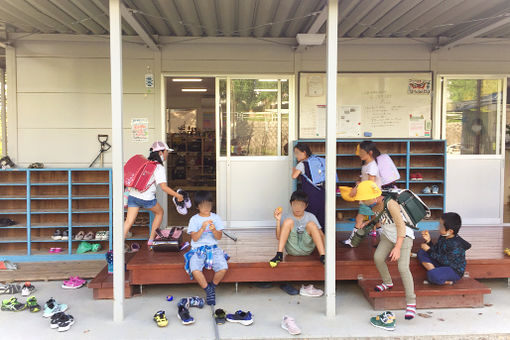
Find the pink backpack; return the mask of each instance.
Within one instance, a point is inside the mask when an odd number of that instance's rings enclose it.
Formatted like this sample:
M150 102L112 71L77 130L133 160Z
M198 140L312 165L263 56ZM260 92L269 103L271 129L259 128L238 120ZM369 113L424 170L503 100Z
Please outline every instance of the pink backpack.
M381 185L389 184L400 179L400 175L394 163L388 154L382 154L377 157L377 163L381 179Z
M149 188L153 181L150 181L155 170L157 166L158 162L154 161L150 161L141 155L135 155L128 160L124 167L124 186L130 188L134 188L141 192L145 191Z

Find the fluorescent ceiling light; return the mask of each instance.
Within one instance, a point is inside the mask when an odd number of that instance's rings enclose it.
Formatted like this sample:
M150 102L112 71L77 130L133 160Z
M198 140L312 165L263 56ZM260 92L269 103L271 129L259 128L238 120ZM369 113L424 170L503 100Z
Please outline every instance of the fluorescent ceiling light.
M325 38L325 34L315 34L305 33L301 33L296 35L296 39L299 45L308 46L313 46L322 45L324 42Z
M279 90L275 89L254 89L255 92L276 92Z
M175 82L202 82L202 79L200 78L172 78L172 81Z
M207 89L205 88L182 88L181 91L184 92L207 92Z

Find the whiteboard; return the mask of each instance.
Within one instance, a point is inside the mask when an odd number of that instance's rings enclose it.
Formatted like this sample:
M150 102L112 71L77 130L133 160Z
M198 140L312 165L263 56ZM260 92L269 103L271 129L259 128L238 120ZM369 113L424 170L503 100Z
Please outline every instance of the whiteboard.
M337 121L336 138L431 138L432 96L432 73L427 71L422 73L338 73L337 100ZM300 73L299 82L299 139L325 138L326 114L326 73Z

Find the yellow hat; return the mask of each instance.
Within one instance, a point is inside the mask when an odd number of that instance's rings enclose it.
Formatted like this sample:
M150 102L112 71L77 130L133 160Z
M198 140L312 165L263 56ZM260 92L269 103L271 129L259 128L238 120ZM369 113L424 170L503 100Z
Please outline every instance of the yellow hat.
M355 198L350 196L350 194L353 188L352 187L344 186L339 186L339 189L342 199L350 202L355 201Z
M356 148L355 155L358 156L360 155L360 144L358 144Z
M380 196L381 196L382 192L376 184L375 182L368 180L364 181L362 181L357 187L357 192L355 197L354 198L355 200L362 201L374 199Z

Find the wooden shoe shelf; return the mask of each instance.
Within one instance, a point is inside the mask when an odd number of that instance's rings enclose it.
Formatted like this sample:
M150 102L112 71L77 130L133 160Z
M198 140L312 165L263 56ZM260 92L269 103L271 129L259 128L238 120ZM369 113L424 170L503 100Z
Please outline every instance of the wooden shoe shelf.
M445 208L446 166L446 142L442 140L420 140L409 139L401 140L385 139L383 140L373 140L381 152L389 154L400 173L400 180L396 181L399 188L412 190L428 205L432 212L431 218L419 223L420 229L436 229L438 221ZM339 185L354 186L361 173L361 161L355 154L356 146L364 140L343 140L337 139L337 173L340 181ZM337 193L337 230L351 231L355 223L350 220L356 216L359 205L355 202L346 202ZM295 141L308 144L314 154L325 157L325 144L324 139L304 139ZM439 187L438 193L422 193L423 189L428 186L432 188L433 184ZM417 174L421 174L422 180L411 179Z
M111 248L112 242L111 234L112 228L112 202L111 169L87 168L85 169L14 169L0 170L0 218L9 218L17 223L11 226L0 227L0 260L25 261L35 262L37 261L103 259L106 251ZM91 243L100 243L102 248L99 252L91 253L77 254L76 250L81 240L74 240L73 236L81 231L88 232L109 231L109 240L90 240ZM57 229L62 231L67 230L69 236L67 240L55 240L51 237ZM50 252L50 248L61 248L61 252Z

